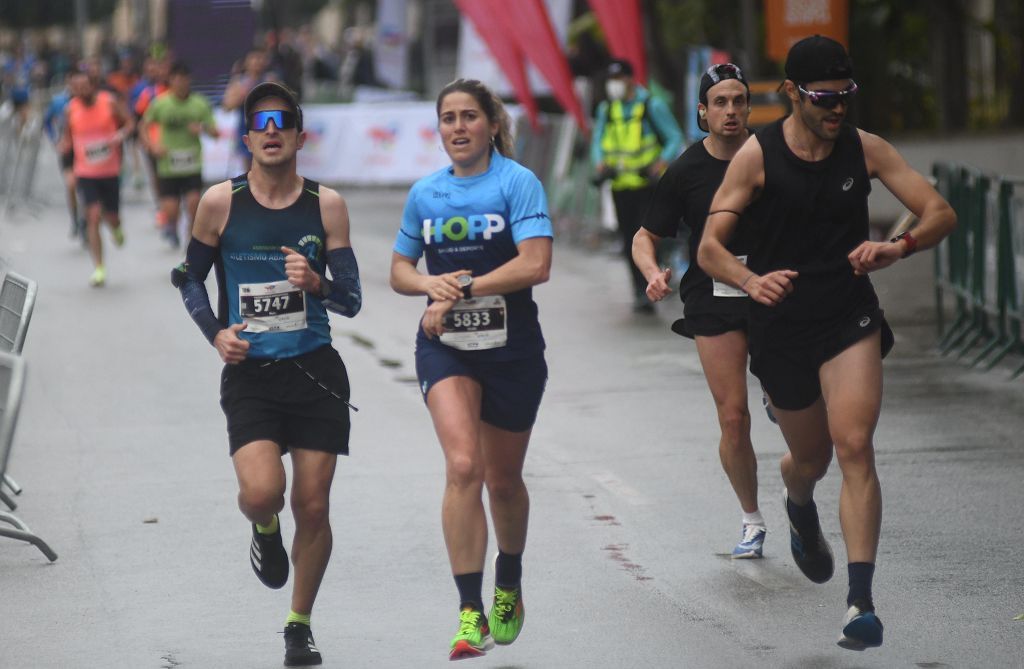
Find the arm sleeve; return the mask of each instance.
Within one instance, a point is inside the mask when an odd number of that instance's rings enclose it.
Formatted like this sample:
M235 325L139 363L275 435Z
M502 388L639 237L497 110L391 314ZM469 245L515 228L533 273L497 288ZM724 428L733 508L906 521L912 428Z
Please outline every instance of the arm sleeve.
M665 101L659 98L651 96L648 103L649 117L663 143L663 147L660 157L668 163L680 155L684 140L682 132L671 111Z
M510 222L513 240L517 244L526 239L536 237L553 237L553 230L548 211L546 196L542 184L532 172L523 168L512 183L512 188L509 194L510 206Z
M422 232L423 227L415 203L418 189L414 186L409 195L404 208L401 226L393 248L395 252L407 257L418 260L423 253L424 243Z
M330 279L325 279L329 292L322 299L324 306L331 311L350 318L355 316L361 310L361 286L357 262L351 246L327 250L327 263L331 275Z
M218 249L192 238L187 249L185 262L171 270L171 282L180 292L187 311L207 339L212 344L217 333L226 325L217 319L212 310L205 284L206 279L217 255Z

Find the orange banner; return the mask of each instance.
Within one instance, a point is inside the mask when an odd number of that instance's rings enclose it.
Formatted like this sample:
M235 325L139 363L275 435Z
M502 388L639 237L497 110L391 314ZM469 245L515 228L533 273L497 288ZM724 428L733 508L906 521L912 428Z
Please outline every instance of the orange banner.
M848 47L849 15L849 0L765 0L766 51L769 58L776 61L784 61L791 45L805 37L818 34L832 38Z

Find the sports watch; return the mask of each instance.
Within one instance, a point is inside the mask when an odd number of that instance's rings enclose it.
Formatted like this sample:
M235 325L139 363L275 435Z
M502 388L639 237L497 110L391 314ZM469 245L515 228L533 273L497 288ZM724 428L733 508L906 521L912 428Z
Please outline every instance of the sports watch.
M462 290L463 298L467 300L472 299L472 289L473 277L467 274L463 274L457 277L457 280Z
M916 238L908 231L906 231L894 237L890 240L892 243L896 243L902 240L905 242L905 251L902 257L905 258L910 256L917 250L918 242Z

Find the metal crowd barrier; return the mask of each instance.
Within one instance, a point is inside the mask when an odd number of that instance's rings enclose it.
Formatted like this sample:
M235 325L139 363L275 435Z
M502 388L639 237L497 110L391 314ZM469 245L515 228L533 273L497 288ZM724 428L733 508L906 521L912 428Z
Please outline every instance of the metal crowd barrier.
M36 111L30 113L23 125L19 124L17 115L8 110L0 111L0 201L3 213L8 216L18 204L23 204L31 200L37 162L43 134L42 119Z
M947 162L932 166L937 188L956 211L959 223L954 232L937 247L935 255L936 299L941 353L968 360L971 365L991 369L1009 354L1024 354L1024 189L1024 178L987 174L973 167ZM1011 379L1024 373L1024 364L1012 372ZM947 310L951 310L951 320L946 318Z

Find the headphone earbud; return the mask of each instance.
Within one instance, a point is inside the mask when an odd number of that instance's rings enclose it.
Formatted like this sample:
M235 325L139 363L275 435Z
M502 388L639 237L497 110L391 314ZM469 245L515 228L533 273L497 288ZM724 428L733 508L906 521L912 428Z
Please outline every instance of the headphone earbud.
M706 117L706 110L704 109L698 109L698 113L701 119L707 118Z

